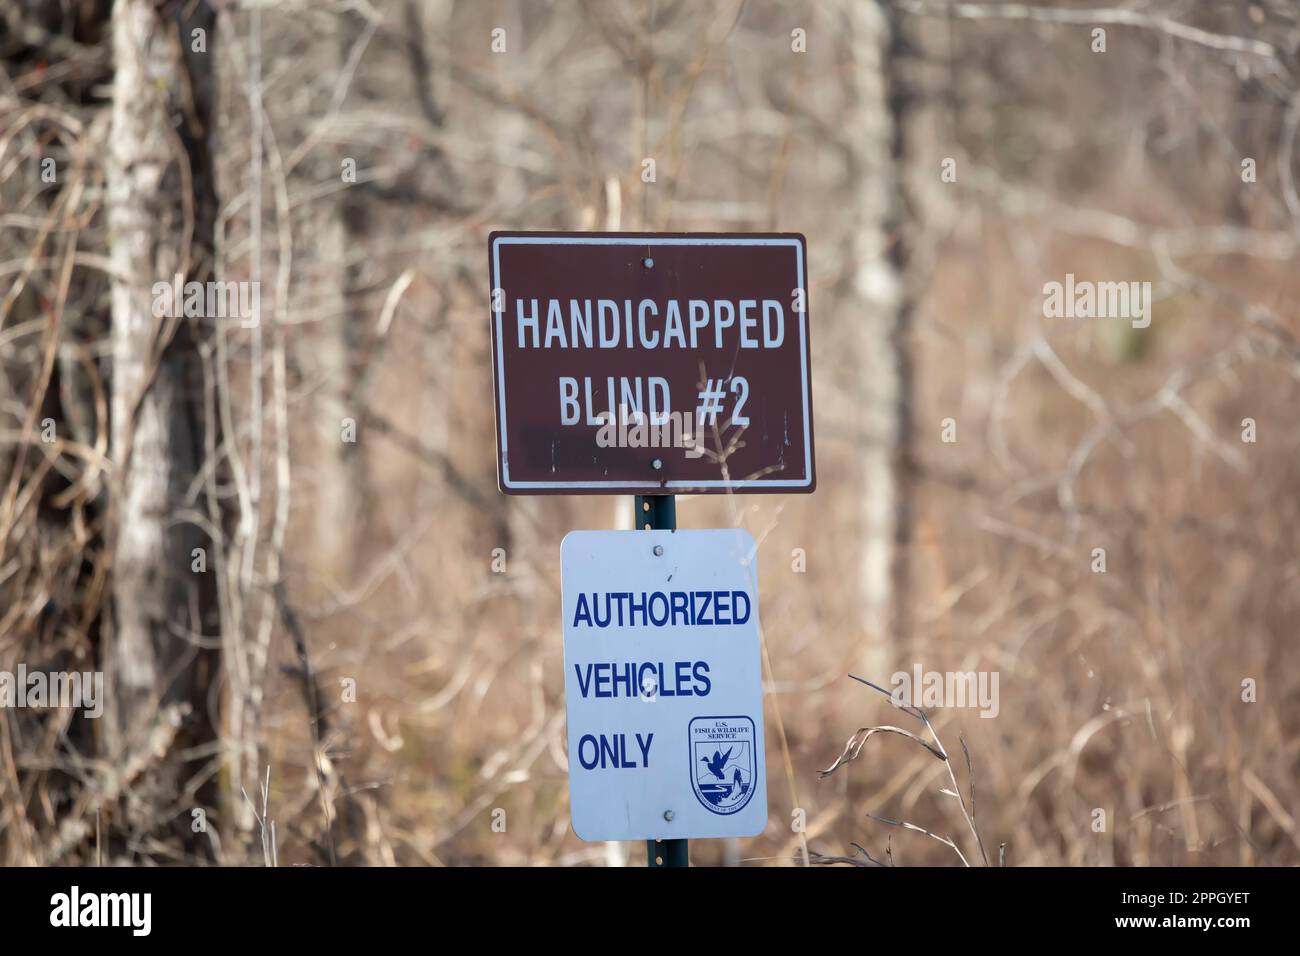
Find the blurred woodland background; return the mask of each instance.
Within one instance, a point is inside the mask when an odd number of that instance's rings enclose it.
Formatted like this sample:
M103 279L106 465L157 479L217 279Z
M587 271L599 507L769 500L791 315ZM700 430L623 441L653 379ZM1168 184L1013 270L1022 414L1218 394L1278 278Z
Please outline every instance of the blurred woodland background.
M642 846L581 843L568 826L557 549L568 529L631 527L631 498L505 498L495 486L485 238L491 229L794 231L807 235L819 484L815 495L679 498L681 527L745 525L761 543L760 597L767 652L770 826L757 840L694 842L695 864L935 863L1252 865L1300 863L1300 453L1300 193L1300 11L1288 0L961 3L942 0L0 0L0 669L104 670L109 705L99 721L68 709L0 710L0 863L642 864ZM855 760L822 777L860 727L922 725L847 674L881 683L917 667L999 673L999 715L943 707L930 713L964 798L953 799L946 763L899 735L874 735ZM1066 277L1153 283L1153 320L1044 318L1043 286ZM260 321L155 316L153 286L180 273L188 280L260 282Z

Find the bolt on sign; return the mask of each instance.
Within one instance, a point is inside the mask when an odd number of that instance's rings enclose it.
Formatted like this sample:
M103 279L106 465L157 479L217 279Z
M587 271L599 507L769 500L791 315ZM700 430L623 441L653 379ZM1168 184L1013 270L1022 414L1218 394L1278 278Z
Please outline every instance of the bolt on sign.
M757 836L768 822L755 543L749 532L734 528L717 530L641 531L574 531L562 539L561 556L565 684L571 813L574 832L585 841L690 839Z
M805 238L797 234L674 234L493 232L490 237L491 316L499 485L506 494L593 494L769 492L813 492L815 484Z

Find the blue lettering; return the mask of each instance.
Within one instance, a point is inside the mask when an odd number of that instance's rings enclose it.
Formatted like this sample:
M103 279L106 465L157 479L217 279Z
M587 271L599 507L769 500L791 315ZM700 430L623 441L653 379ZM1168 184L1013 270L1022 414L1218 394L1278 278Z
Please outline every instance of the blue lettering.
M691 690L684 687L689 677L690 662L684 661L679 661L675 663L674 670L678 696L691 696Z
M744 590L631 592L581 593L576 597L572 627L608 627L721 626L746 624L750 619L753 610L751 596Z
M638 685L641 693L648 697L656 697L659 692L659 687L658 678L655 665L649 663L645 663L640 666L638 673ZM652 676L647 681L646 674L648 669Z
M695 596L702 599L702 605L698 607L695 619L694 624L703 626L715 623L708 615L712 592L704 592L695 592Z
M709 670L708 662L702 661L696 661L693 667L693 673L696 683L695 692L696 696L706 696L710 693L711 687L711 682L708 676ZM703 689L699 688L702 683Z
M629 601L629 626L636 626L636 617L639 612L642 620L642 625L645 625L647 604L643 591L641 601L637 602L635 594L629 593L628 597Z
M583 735L578 742L578 762L585 770L602 769L632 769L649 767L649 756L654 734L635 734L635 742L641 758L638 764L637 754L629 744L627 733L609 735Z
M659 662L656 666L661 689L661 694L665 697L671 697L678 696L678 691L667 684L663 661Z
M588 626L591 626L591 616L585 594L579 593L573 624L574 628L578 627L581 622L585 619Z
M607 593L605 596L605 613L603 621L601 618L599 608L598 595L593 595L593 603L596 605L595 610L595 622L597 627L604 628L609 626L611 621L610 598Z
M594 736L588 734L581 737L579 742L578 751L579 762L583 768L589 770L594 769L599 761L599 747ZM593 756L589 762L584 756L584 748L589 742L594 752Z
M630 663L620 669L616 669L613 676L613 696L618 698L619 694L618 690L621 682L624 687L622 696L629 697L634 695L633 680L633 675L634 665Z
M731 620L729 616L730 608L728 601L728 592L722 591L714 592L715 612L715 623L721 625L730 624Z
M749 620L751 607L749 597L747 593L743 591L732 592L733 606L733 619L735 624L745 624ZM744 603L743 617L739 612L739 603L742 599Z
M669 604L667 596L661 592L654 592L649 599L649 615L651 623L655 626L662 626L667 622L669 614ZM662 606L662 615L656 616L655 612L655 603L657 599Z
M671 608L671 622L673 626L677 625L679 612L684 623L690 625L691 619L689 608L689 596L684 592L672 592L670 600Z

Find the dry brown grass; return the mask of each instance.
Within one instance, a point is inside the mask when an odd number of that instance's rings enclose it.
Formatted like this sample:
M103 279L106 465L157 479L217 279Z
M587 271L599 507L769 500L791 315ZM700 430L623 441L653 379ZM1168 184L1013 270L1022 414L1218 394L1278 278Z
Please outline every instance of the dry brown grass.
M429 42L443 125L418 116L403 21L394 5L357 71L357 89L318 148L321 170L288 178L294 200L288 409L293 498L279 578L259 583L258 600L280 588L258 759L266 769L247 794L266 833L216 819L213 856L223 862L574 865L641 860L642 848L582 844L568 829L558 578L559 539L570 528L614 528L631 499L503 499L495 490L484 245L491 227L803 231L808 237L819 488L811 497L679 498L680 527L746 526L760 542L760 611L767 653L770 826L752 842L697 841L693 862L787 865L802 862L896 864L1244 865L1300 863L1300 661L1296 660L1300 564L1300 334L1294 233L1279 165L1282 105L1266 81L1213 50L1114 29L1107 61L1091 58L1077 31L1003 23L915 25L924 60L905 173L913 196L915 425L906 633L867 634L859 602L861 450L859 322L845 289L853 270L852 131L841 126L855 51L824 7L749 3L738 21L683 4L659 33L649 132L638 132L644 79L617 43L628 23L486 3L458 6L449 34L475 43ZM105 574L90 472L103 452L92 416L88 436L36 451L1 477L0 664L94 657ZM88 350L104 332L102 262L82 256L68 297L57 280L73 256L67 237L94 251L105 242L95 198L49 195L0 148L1 215L13 215L0 235L1 289L31 273L0 311L0 353L16 393L0 411L5 464L29 439L42 361L76 348L50 317L74 318ZM98 856L93 732L41 715L0 716L0 862L85 862ZM309 137L334 93L331 68L300 77L291 64L337 59L316 37L325 8L309 16L267 11L268 114L284 156ZM353 497L328 495L340 408L322 399L320 277L349 268L358 345ZM901 721L892 703L847 676L887 687L893 670L998 671L1000 714L940 708L909 730L927 741L854 731ZM0 143L31 156L53 143L86 161L75 174L98 186L92 105L33 106L41 80L31 93L0 91ZM1138 336L1122 322L1042 319L1042 284L1064 277L1155 281L1161 294L1152 327ZM367 195L366 216L342 262L320 258L310 198L347 154L418 196ZM236 98L224 118L232 275L245 268L246 118ZM511 25L522 60L494 59L479 41L497 21ZM247 392L248 343L236 333L225 363L239 396ZM806 60L781 61L795 15L817 41ZM639 159L649 148L662 157L663 189L642 194ZM176 859L167 845L116 847L125 859ZM1259 157L1259 182L1243 191L1237 168L1243 151ZM957 184L936 183L946 156L960 158ZM1215 243L1220 226L1245 239L1243 253ZM348 523L357 537L341 555L330 532ZM58 627L43 627L44 599L62 601ZM21 496L78 489L39 509ZM378 336L384 304L400 281L404 291ZM1239 440L1245 417L1256 420L1257 443ZM848 743L857 759L824 776ZM943 419L956 420L957 442L940 441ZM1106 549L1106 573L1090 570L1096 547ZM506 572L493 572L493 548L506 549ZM1242 702L1244 679L1256 681L1258 701ZM794 548L807 552L806 573L791 568Z

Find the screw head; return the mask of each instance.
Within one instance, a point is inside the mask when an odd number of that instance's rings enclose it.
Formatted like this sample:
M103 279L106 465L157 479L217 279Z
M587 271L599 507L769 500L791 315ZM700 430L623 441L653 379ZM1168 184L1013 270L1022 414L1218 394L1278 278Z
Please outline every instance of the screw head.
M664 820L670 822L674 819L675 815L672 810L665 810L663 816Z
M655 545L653 549L654 556L662 556L664 552L663 546L659 545Z
M657 471L662 470L663 464L661 459L656 458L652 460L651 465L652 469Z
M648 269L653 268L654 264L653 258L649 257L644 257L643 260L643 266Z

